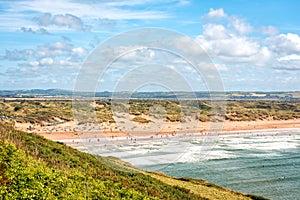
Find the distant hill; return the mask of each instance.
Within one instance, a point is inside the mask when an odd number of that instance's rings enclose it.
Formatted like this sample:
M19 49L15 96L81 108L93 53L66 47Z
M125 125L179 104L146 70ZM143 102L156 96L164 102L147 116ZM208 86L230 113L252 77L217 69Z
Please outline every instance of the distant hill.
M181 178L174 178L158 173L146 172L138 169L116 158L108 157L98 157L85 153L79 151L58 142L53 142L35 134L18 131L14 130L11 126L1 123L0 126L0 196L4 199L175 199L264 199L263 197L248 195L222 188L210 183L201 180Z
M219 97L224 98L231 100L254 100L258 99L263 100L300 100L300 92L293 91L289 92L251 92L231 91L223 93L219 92L210 92L204 91L186 92L182 91L168 92L138 92L132 93L124 91L125 92L112 92L106 91L93 93L85 92L74 92L70 90L54 89L45 89L47 90L39 89L33 89L31 90L0 90L0 97L25 98L35 98L40 97L44 98L57 97L63 97L67 98L76 97L97 97L108 98L112 97L121 98L159 98L166 99L181 98L188 99L192 98L207 99L215 98Z

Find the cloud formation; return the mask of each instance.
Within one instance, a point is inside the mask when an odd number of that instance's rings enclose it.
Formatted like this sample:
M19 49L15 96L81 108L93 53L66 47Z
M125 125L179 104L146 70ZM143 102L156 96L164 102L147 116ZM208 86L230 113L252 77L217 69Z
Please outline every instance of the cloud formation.
M78 1L64 0L66 1L56 0L35 0L31 1L22 1L12 2L12 9L19 13L30 10L39 13L51 13L55 16L61 17L62 14L64 19L70 17L65 15L67 9L70 15L80 18L86 17L87 18L92 18L96 19L100 18L104 18L116 20L151 19L160 19L170 17L165 13L158 10L140 10L133 8L136 6L140 6L161 3L161 1L143 1L139 0L131 1L124 0L110 1L83 1L82 2ZM177 4L181 2L180 0L172 0L173 3ZM72 21L75 18L71 17ZM170 3L168 0L166 3ZM47 15L45 19L47 21Z
M224 11L223 8L216 9L210 8L209 12L205 15L202 17L207 18L223 18L227 17L227 15Z
M231 28L229 24L225 25L221 24L205 24L203 27L203 33L196 37L196 41L202 46L213 59L219 59L225 62L240 63L249 62L253 64L260 64L269 60L271 54L268 48L263 46L257 41L245 35L246 31L241 31L240 28L245 26L239 21L239 27L235 27Z
M44 14L36 19L38 24L38 25L46 27L49 26L53 25L61 27L68 27L68 28L77 30L81 31L85 31L89 29L89 27L83 23L83 21L78 17L74 15L70 14L61 14L53 15L50 13L44 13Z
M34 49L14 50L7 50L5 55L2 56L3 60L14 61L18 61L17 66L8 68L5 73L7 77L15 78L18 77L22 77L23 80L28 78L32 79L36 78L43 77L44 80L49 78L51 76L55 77L55 80L59 80L66 76L75 78L74 76L79 68L82 61L88 53L87 49L83 47L75 47L71 44L66 42L57 41L52 43L38 46Z
M40 34L44 35L51 34L44 28L39 28L35 30L32 28L21 27L20 30L25 33L27 33Z
M208 8L206 13L199 14L209 3L198 4L200 2L185 0L168 0L164 1L156 0L103 0L99 1L67 0L16 0L4 2L3 10L0 14L2 43L0 55L2 84L0 84L3 88L8 87L5 83L12 82L18 83L23 88L23 77L30 78L27 84L54 83L59 84L64 77L75 74L89 51L99 44L117 33L146 26L155 26L169 28L185 33L194 38L210 56L225 80L231 83L231 88L240 88L233 84L237 81L242 88L247 84L249 89L260 81L262 74L269 76L269 88L275 88L274 83L284 83L279 80L282 76L288 85L286 89L299 85L300 53L300 39L298 30L294 26L299 25L289 16L274 20L269 11L273 9L258 8L255 17L242 6L227 4L228 11L223 8ZM137 65L143 62L149 63L145 58L159 60L166 59L168 55L159 56L157 52L142 49L121 58L119 64L115 65L115 69L124 68L133 63ZM173 62L162 63L174 68L182 69L192 77L193 70L185 65L181 60L174 58ZM229 12L232 8L239 9L239 16ZM285 27L284 32L280 29L286 22L290 23L291 27ZM193 54L193 47L180 46ZM116 74L115 71L109 75L113 78ZM272 77L277 72L278 80ZM177 41L188 39L183 37ZM272 24L262 24L266 22Z
M222 8L218 9L210 9L208 13L201 18L210 20L204 22L202 34L201 34L196 37L196 41L202 46L213 59L226 65L235 66L240 67L242 63L246 66L256 66L268 68L274 68L284 70L296 70L300 69L300 36L294 33L278 34L278 30L272 26L264 26L256 29L244 20L237 17L228 15ZM258 37L256 34L262 34ZM215 20L221 18L221 20Z
M270 37L266 40L272 50L281 55L296 54L300 54L300 39L299 35L291 33L286 33L288 34L284 34L276 35L272 37Z
M18 61L26 60L30 57L34 56L34 51L32 49L18 50L14 49L16 50L7 50L5 51L5 55L0 57L3 59L1 60Z

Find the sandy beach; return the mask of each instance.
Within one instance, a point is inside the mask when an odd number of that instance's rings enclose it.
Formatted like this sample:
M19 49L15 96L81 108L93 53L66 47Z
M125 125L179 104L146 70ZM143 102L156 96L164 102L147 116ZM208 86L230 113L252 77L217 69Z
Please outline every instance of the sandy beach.
M135 127L130 129L128 128L124 130L119 129L116 124L111 124L105 123L99 124L95 126L89 125L83 126L81 129L77 127L74 122L67 122L59 124L43 126L34 126L28 123L16 123L15 126L16 129L29 132L34 132L45 137L46 138L52 140L62 140L82 138L108 137L112 138L116 137L139 136L147 136L165 134L176 134L189 133L218 131L219 132L226 132L244 130L253 130L272 129L295 128L300 128L300 119L294 119L290 120L276 120L254 121L225 121L224 123L220 123L216 124L208 122L199 122L190 127L188 123L170 122L165 122L160 126L154 127L156 128L151 128L151 124L146 125L138 124L137 127L140 125L140 129Z

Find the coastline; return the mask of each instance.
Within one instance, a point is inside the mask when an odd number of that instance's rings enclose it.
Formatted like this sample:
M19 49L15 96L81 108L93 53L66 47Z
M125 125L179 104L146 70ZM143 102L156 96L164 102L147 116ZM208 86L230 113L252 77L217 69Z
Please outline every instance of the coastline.
M67 123L44 127L36 127L29 132L34 132L48 139L53 140L68 140L84 138L115 138L137 136L143 136L164 135L178 135L192 133L198 133L199 136L208 134L214 130L210 128L211 122L199 122L197 129L183 129L179 127L183 124L176 122L165 122L164 127L160 130L156 132L134 131L127 133L121 131L115 130L108 124L101 124L100 128L96 130L90 131L76 131L74 122L67 122ZM290 120L276 120L254 121L226 121L219 127L215 131L220 135L230 135L239 133L240 134L247 133L260 130L270 130L293 129L300 129L300 119L294 119ZM29 124L16 124L15 127L16 129L24 131L28 131Z

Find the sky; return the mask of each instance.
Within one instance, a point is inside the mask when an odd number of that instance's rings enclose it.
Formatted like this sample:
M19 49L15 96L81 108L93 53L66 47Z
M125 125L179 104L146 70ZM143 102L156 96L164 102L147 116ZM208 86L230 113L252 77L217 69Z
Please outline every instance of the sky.
M299 11L300 3L296 0L233 0L229 1L217 0L208 1L192 0L78 0L2 0L0 6L0 90L31 89L48 89L52 88L65 89L73 89L83 64L96 48L104 42L117 35L125 32L143 28L159 28L175 31L190 38L200 46L208 55L218 72L226 91L300 91L300 16ZM119 67L112 67L106 71L105 76L99 78L98 91L113 90L114 81L119 80L123 76L116 71L121 69L119 60ZM140 57L151 56L156 53L148 49L144 51L139 51L128 63L131 53L127 55L126 62L122 62L122 69L130 69ZM180 70L185 71L189 80L193 80L195 73L189 66L177 65ZM168 59L162 63L172 68L175 64ZM195 81L193 87L196 91L204 88L197 88ZM154 59L163 59L163 56L158 56Z

